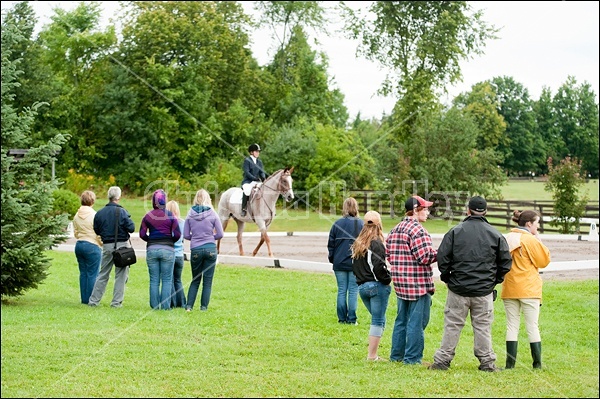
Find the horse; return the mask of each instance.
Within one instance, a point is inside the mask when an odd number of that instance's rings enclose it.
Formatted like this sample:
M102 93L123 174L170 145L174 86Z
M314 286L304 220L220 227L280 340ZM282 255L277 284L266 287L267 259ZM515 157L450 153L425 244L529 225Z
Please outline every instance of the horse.
M246 222L256 223L261 234L259 242L251 255L255 257L263 243L266 243L269 257L273 257L270 239L267 233L268 228L274 218L276 202L280 195L288 202L294 199L291 174L294 168L292 167L279 170L271 175L262 183L253 188L251 195L248 201L246 216L241 216L241 207L242 189L238 187L232 187L225 191L221 196L218 205L218 214L224 230L225 230L231 217L237 223L237 240L240 256L244 255L242 240L242 235L244 228ZM217 240L217 253L219 253L220 245L220 240Z

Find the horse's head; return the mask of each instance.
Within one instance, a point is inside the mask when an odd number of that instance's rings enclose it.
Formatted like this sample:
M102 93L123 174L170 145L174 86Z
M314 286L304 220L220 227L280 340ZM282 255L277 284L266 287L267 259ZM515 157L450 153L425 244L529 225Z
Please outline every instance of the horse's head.
M293 178L292 180L291 174L294 168L285 168L282 173L278 185L278 190L287 203L294 199L294 195L292 185Z

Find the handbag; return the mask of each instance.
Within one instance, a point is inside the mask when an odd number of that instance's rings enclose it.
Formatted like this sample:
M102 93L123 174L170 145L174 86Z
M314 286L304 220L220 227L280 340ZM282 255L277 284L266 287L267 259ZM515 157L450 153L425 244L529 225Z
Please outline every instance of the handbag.
M115 248L113 252L113 260L116 267L126 267L136 263L137 261L135 250L131 247L122 247L117 249L118 225L120 213L119 207L116 207L115 235ZM129 240L130 246L132 242Z

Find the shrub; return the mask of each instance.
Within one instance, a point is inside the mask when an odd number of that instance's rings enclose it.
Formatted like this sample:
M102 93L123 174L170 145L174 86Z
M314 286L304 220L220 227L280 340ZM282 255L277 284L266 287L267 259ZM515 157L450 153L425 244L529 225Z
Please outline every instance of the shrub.
M545 184L545 190L552 192L552 196L554 201L554 212L557 218L550 222L550 226L558 226L561 234L568 234L573 233L579 230L580 224L579 220L583 216L588 199L587 195L580 196L579 188L586 182L581 173L582 167L582 163L574 158L567 157L561 161L558 165L554 166L550 156L547 161L548 169L548 180Z
M80 206L80 197L72 191L63 189L58 189L52 192L53 202L53 214L56 215L67 214L71 220L77 212Z

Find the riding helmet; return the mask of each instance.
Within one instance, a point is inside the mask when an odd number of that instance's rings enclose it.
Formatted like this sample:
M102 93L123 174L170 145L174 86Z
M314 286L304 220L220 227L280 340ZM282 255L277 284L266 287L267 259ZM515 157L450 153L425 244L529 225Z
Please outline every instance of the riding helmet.
M248 152L261 151L261 149L259 145L255 143L256 144L251 144L248 149Z

